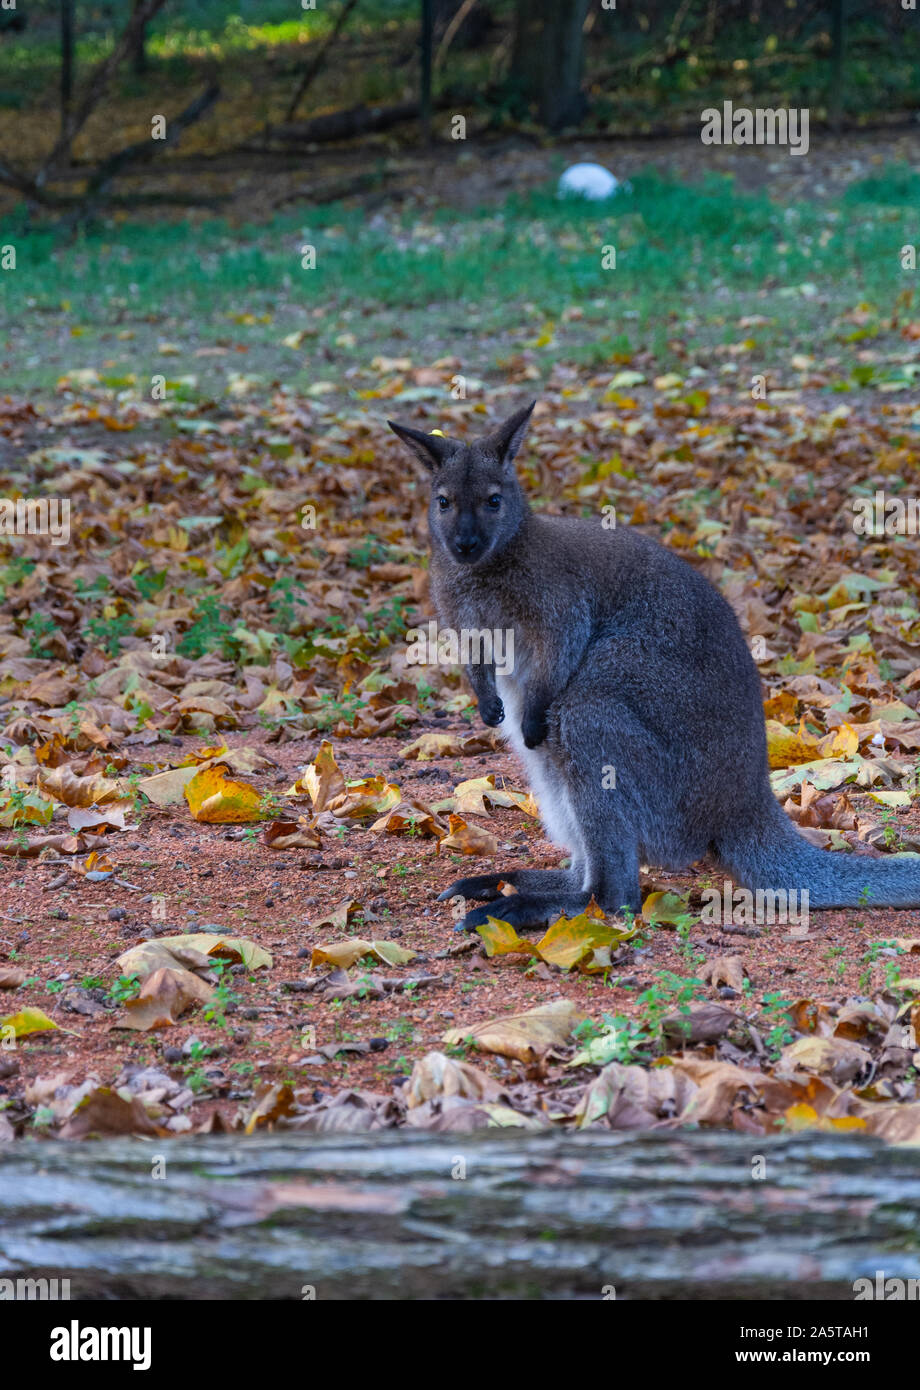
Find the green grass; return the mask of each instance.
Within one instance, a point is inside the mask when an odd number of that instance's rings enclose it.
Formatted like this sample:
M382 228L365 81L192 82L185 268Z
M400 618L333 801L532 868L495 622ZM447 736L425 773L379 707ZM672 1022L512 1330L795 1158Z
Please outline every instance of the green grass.
M152 63L177 57L225 57L247 50L297 44L325 36L335 21L337 7L319 1L314 9L302 9L298 0L235 0L231 7L226 0L173 0L148 26L147 53ZM28 27L5 45L3 54L4 80L43 77L53 81L59 65L59 25L57 0L31 0ZM98 61L110 51L115 35L123 30L131 11L132 0L116 0L105 7L76 7L75 58L78 70ZM416 9L411 0L377 0L370 14L353 16L349 32L374 31L390 22L416 19Z
M909 169L894 168L851 187L839 203L776 204L715 177L693 188L644 174L606 209L558 201L549 190L474 213L398 214L369 221L361 210L328 207L236 229L221 222L100 225L72 245L61 245L52 230L30 230L17 217L0 224L0 243L16 246L17 268L0 274L10 350L0 352L6 387L50 386L63 371L91 367L110 378L197 375L199 390L223 391L231 374L259 374L303 387L367 364L377 352L411 356L417 366L454 350L487 372L511 351L527 347L542 370L558 359L602 366L620 355L651 347L663 371L677 363L675 340L701 354L751 336L760 362L784 364L796 351L840 356L844 371L884 328L899 295L916 286L918 273L900 269L901 246L920 243L917 178ZM840 324L840 314L867 305L866 324ZM193 350L224 344L228 357L191 359ZM738 328L741 316L757 314L769 321L747 332ZM301 247L315 246L316 269L301 269ZM616 270L602 268L603 247L616 247ZM281 339L300 330L306 335L298 348L285 347ZM164 340L181 350L161 361Z

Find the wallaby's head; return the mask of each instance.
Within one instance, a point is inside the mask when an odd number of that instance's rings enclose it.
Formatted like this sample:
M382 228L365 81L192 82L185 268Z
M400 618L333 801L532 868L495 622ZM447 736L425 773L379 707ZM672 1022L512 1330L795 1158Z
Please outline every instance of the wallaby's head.
M388 421L389 426L429 471L431 484L429 523L432 545L438 547L455 562L471 566L495 559L517 534L528 508L512 463L523 440L535 402L530 403L485 436L468 444L437 434L429 434Z

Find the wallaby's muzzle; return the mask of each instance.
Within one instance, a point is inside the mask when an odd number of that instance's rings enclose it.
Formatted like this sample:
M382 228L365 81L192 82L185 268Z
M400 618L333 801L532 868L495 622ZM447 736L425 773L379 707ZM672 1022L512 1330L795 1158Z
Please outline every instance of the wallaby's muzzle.
M457 536L452 543L452 549L457 559L462 563L469 563L480 557L483 551L483 545L478 535Z

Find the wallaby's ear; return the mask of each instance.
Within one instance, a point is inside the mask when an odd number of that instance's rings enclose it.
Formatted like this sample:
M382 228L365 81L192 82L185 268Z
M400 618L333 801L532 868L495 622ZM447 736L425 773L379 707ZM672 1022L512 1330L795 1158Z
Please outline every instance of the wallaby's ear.
M525 436L536 401L513 414L488 435L488 442L496 451L504 467L510 468Z
M396 423L388 419L388 426L412 452L428 470L435 470L441 466L452 447L452 442L441 434L429 434Z

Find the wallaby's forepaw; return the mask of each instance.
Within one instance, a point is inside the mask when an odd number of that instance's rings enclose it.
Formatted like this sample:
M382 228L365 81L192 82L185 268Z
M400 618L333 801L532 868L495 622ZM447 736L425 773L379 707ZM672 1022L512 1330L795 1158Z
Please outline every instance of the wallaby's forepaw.
M478 703L479 713L483 723L490 727L495 727L501 724L505 717L504 704L498 696L481 698Z
M545 708L530 712L525 712L522 722L521 729L524 745L529 749L533 749L541 745L544 741L548 732L547 718Z
M500 880L500 875L486 875L482 876L473 876L459 879L438 895L437 901L448 901L454 897L469 898L476 900L490 900L499 895L497 885Z

